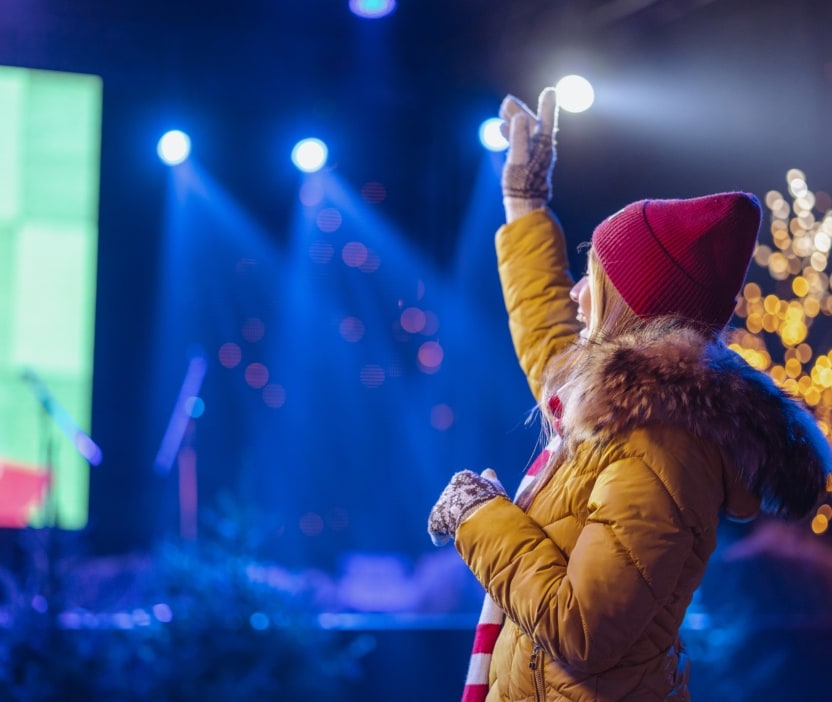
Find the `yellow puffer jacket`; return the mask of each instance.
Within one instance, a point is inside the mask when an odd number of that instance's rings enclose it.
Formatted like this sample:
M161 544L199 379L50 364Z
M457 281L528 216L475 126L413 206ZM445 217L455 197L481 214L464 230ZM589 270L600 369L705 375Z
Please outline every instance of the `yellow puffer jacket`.
M662 323L633 336L594 346L558 394L564 408L562 434L566 459L526 512L505 498L487 502L460 525L455 542L458 552L506 615L491 663L488 701L564 700L587 702L687 700L687 661L678 636L679 627L715 544L720 509L740 519L753 516L760 508L789 518L807 513L822 493L830 463L829 448L809 413L723 345L679 324ZM537 400L546 362L577 339L575 308L568 295L571 284L562 232L549 212L541 209L501 229L497 237L499 267L515 350Z

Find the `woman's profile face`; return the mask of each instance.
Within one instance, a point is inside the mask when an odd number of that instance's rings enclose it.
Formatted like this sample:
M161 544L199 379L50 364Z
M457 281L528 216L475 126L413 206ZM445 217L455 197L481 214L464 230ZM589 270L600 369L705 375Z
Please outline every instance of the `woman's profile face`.
M570 292L570 296L573 301L577 303L578 307L577 321L585 326L580 335L585 336L590 315L591 305L591 296L588 276L585 275L573 286Z

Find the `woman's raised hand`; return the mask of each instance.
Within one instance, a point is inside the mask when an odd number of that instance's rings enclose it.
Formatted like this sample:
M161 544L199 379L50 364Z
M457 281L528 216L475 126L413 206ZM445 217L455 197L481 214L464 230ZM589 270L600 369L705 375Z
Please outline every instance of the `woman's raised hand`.
M548 87L540 93L537 114L533 113L523 102L510 95L503 100L500 110L500 117L503 121L502 130L509 142L509 148L501 182L504 201L509 221L514 218L512 214L523 214L546 205L552 196L552 174L556 159L555 138L557 130L557 95L554 88Z

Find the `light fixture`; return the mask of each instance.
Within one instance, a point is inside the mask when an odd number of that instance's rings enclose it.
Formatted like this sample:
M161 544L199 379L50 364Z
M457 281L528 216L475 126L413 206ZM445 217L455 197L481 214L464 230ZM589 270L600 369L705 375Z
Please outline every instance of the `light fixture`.
M318 138L307 138L298 142L294 147L291 154L292 161L298 169L304 172L310 173L318 171L325 165L328 154L328 150L326 144Z
M190 153L191 145L189 136L185 133L179 130L172 130L165 133L160 139L157 145L157 152L161 160L168 165L176 165L181 163L187 159Z
M559 107L569 112L578 113L585 111L594 103L594 91L591 85L587 79L581 76L573 74L564 77L559 80L556 86Z
M487 119L480 125L479 132L479 139L483 146L488 150L496 152L503 151L508 148L508 142L501 131L502 120L496 117Z
M375 19L383 17L393 12L396 7L396 0L350 0L349 5L351 11L357 16L370 19Z

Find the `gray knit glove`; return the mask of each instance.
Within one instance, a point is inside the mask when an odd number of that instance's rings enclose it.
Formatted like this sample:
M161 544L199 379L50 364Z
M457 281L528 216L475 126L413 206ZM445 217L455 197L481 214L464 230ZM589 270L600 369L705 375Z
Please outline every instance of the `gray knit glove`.
M533 210L544 207L552 197L552 175L556 159L555 140L557 129L557 95L554 88L549 87L542 91L539 98L537 114L533 113L524 103L510 95L505 98L500 109L500 117L503 121L503 132L510 143L501 183L508 222Z
M508 497L493 470L487 469L481 476L467 469L454 474L431 511L428 522L428 531L435 546L441 546L453 539L459 526L477 507L497 497Z

